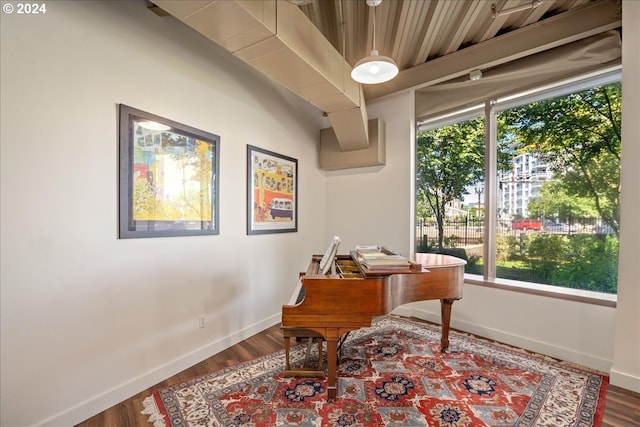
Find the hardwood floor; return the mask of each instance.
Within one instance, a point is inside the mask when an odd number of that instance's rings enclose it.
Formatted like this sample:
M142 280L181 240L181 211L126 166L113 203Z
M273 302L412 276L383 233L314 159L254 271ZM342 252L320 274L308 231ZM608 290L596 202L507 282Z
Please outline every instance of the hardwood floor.
M636 393L614 386L609 385L605 402L605 409L602 427L636 427L640 426L640 394Z
M147 420L147 415L142 415L143 401L155 388L168 386L230 366L268 354L283 349L282 337L278 324L225 350L182 372L79 424L75 427L151 427ZM603 422L602 427L640 427L640 394L610 385L607 392Z

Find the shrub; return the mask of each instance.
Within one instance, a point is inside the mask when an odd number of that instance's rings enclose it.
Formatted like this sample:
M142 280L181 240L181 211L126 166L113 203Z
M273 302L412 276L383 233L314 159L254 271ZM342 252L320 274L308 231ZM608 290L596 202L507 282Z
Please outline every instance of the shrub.
M570 240L569 261L563 264L559 272L555 285L609 293L617 293L618 267L618 241L617 237L607 236L577 235Z
M526 254L531 268L539 279L537 281L543 283L554 284L556 275L559 267L566 258L569 248L568 238L561 235L537 235L528 242L526 249Z
M496 261L507 261L515 259L521 254L518 243L515 237L511 235L500 234L496 236Z

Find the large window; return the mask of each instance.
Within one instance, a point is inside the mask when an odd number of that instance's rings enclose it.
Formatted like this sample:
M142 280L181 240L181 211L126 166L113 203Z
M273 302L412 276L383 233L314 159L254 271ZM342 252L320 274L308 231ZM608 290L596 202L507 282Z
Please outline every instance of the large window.
M469 259L468 255L475 255L469 260L476 260L476 255L471 252L482 244L483 206L480 202L484 172L484 118L476 117L467 120L436 128L426 132L419 132L417 143L417 190L416 194L419 231L418 252L430 252L449 253ZM478 203L474 206L464 202L462 196L473 186L478 186ZM466 272L477 272L468 263Z
M417 251L447 253L467 259L466 272L478 281L528 287L562 287L607 294L616 294L619 225L621 92L620 73L615 72L509 99L488 102L478 108L422 124L418 132L416 160Z

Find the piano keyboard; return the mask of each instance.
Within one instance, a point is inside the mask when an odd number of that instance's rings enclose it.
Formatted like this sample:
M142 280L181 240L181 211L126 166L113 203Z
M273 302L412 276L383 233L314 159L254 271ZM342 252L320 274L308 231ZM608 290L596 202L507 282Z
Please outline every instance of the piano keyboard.
M298 304L304 299L305 295L305 289L303 285L301 280L298 280L297 284L290 298L288 305L296 305Z

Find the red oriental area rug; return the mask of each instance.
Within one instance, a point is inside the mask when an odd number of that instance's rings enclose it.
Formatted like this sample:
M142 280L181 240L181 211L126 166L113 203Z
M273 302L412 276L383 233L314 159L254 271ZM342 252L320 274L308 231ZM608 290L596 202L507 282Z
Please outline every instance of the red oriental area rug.
M466 427L471 426L600 426L608 378L602 374L546 357L451 331L449 351L440 353L440 327L389 316L382 316L374 320L372 327L351 332L344 344L338 374L338 395L333 402L326 402L326 380L300 377L283 378L284 351L278 352L177 385L157 390L144 401L144 412L155 427L198 426L250 427L293 426L315 427L320 426ZM306 345L292 346L292 363L304 360Z

